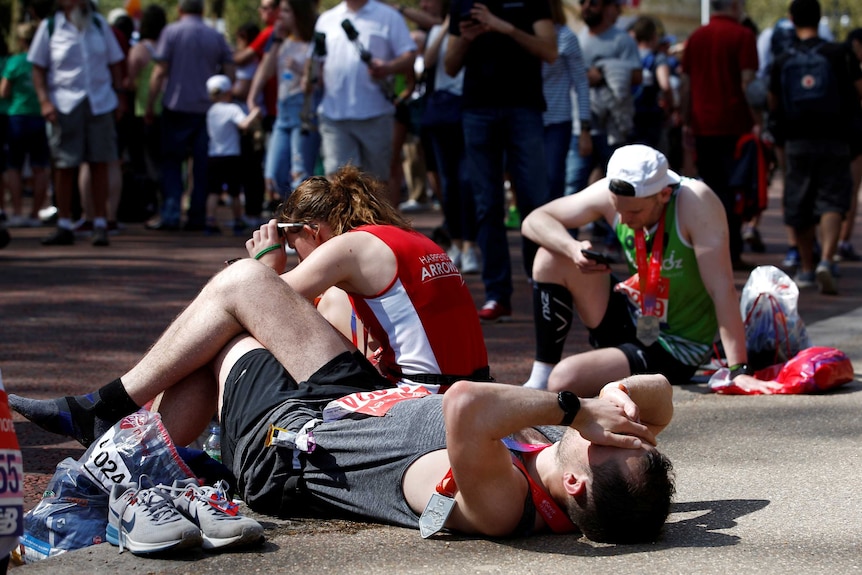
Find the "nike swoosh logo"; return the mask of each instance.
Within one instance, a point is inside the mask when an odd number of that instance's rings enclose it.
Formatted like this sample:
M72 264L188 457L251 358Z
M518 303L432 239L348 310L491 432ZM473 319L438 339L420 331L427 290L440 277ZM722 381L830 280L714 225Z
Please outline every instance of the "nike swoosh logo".
M133 515L130 521L126 521L125 519L121 519L121 524L123 529L126 533L130 533L133 529L137 518Z
M189 506L188 513L189 519L200 528L199 513L197 507L193 504Z

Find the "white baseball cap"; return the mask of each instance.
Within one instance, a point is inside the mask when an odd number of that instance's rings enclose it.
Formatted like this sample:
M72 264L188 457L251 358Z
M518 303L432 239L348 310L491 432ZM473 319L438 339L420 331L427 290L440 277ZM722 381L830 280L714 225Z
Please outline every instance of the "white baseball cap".
M218 93L226 93L230 91L232 86L231 80L226 75L214 75L207 80L206 85L207 90L209 94Z
M621 147L614 152L608 163L607 176L608 180L621 180L631 185L634 190L634 197L641 198L653 196L658 193L666 187L678 185L680 181L680 176L668 168L668 161L662 153L646 145L635 144ZM619 195L632 195L614 188L613 192Z

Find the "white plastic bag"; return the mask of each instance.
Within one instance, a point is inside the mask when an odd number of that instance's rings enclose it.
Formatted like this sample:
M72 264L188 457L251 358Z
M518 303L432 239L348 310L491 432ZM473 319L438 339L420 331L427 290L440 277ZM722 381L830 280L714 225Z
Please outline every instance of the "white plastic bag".
M810 347L810 342L804 324L798 312L799 289L786 273L774 266L758 266L751 273L742 291L740 302L740 310L744 322L749 363L755 369L788 361L803 349Z

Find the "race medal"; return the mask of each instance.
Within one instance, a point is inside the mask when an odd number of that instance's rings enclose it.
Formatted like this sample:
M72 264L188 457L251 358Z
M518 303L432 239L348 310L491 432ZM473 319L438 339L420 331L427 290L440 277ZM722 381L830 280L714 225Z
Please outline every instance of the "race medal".
M654 238L650 256L647 255L647 246L643 228L635 231L636 260L640 285L640 293L641 315L637 318L636 333L637 339L645 346L649 347L658 340L660 332L659 314L657 310L657 298L661 276L662 259L666 208L666 203L660 217Z
M643 315L637 318L636 336L638 340L646 346L649 347L658 340L660 329L659 317L652 315Z
M428 503L419 520L420 533L423 538L427 538L442 530L445 523L455 504L455 499L439 493L434 493Z

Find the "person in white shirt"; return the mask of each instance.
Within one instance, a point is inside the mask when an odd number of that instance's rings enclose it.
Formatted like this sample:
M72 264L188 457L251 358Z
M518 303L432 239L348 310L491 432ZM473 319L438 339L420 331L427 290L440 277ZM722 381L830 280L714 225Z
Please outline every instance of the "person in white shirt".
M74 243L71 215L72 197L77 166L85 162L90 164L92 172L94 212L93 246L108 246L107 223L108 163L117 158L114 112L122 114L122 104L115 92L121 88L123 53L108 23L96 12L88 0L59 0L57 13L40 24L28 53L28 60L33 64L33 81L43 115L49 124L51 149L55 167L55 193L59 219L57 230L41 242L46 245L70 245Z
M314 30L325 34L327 55L323 68L324 95L319 109L320 127L325 173L330 175L346 164L353 164L384 182L388 182L392 149L392 138L395 107L392 102L387 83L391 75L412 71L417 47L402 16L396 9L376 0L346 0L320 15ZM354 42L349 38L342 25L347 20L359 34ZM363 61L361 51L366 52L367 62Z

